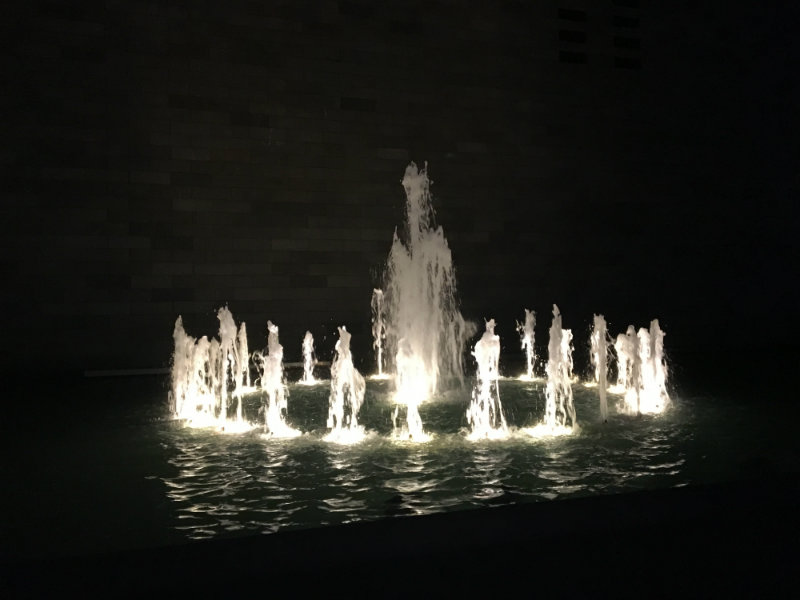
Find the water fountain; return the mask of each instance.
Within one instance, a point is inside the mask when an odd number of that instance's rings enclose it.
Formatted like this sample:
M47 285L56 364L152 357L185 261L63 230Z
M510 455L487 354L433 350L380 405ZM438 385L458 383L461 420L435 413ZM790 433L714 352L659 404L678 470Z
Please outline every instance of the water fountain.
M331 367L331 385L327 426L332 431L324 438L328 441L340 443L349 443L360 441L364 436L364 428L358 425L357 417L364 399L366 383L363 377L354 367L350 348L351 334L347 332L346 326L338 327L339 337L335 347L336 354Z
M310 331L306 331L302 344L303 368L303 374L300 383L307 385L313 385L318 382L313 375L313 369L317 362L314 356L314 338Z
M498 383L499 373L500 337L494 333L495 325L494 319L490 319L486 324L486 329L482 337L476 344L473 351L477 364L476 384L472 394L472 399L466 414L471 431L468 437L473 440L480 439L494 439L503 438L508 435L508 428L500 400Z
M590 339L591 341L591 362L594 369L594 381L598 388L598 392L600 403L600 410L602 421L607 421L608 413L607 396L606 398L607 386L608 342L607 326L603 315L594 315L593 324L593 328Z
M634 372L634 364L638 358L638 354L636 333L634 328L631 324L625 333L618 334L614 342L614 348L617 359L617 378L616 383L610 390L612 393L625 395L628 390L633 388Z
M249 360L250 356L247 337L246 325L243 321L240 326L237 338L237 350L238 354L241 358L241 369L238 373L242 380L240 384L240 388L244 394L254 391L251 380L249 365ZM237 415L241 416L241 402L237 408Z
M264 434L269 437L294 437L300 435L299 431L288 425L286 418L288 409L287 392L284 380L283 361L283 348L279 341L279 327L268 320L268 343L267 352L262 357L261 389L266 392L266 400L264 408L265 416L265 423Z
M660 328L658 318L651 321L649 330L642 328L639 333L640 340L641 368L641 375L642 381L639 402L639 412L650 414L662 412L671 402L666 388L667 370L663 347L664 332Z
M562 328L562 318L558 308L554 303L553 308L553 321L549 331L548 360L546 368L547 380L545 391L546 402L544 419L541 424L525 431L535 436L562 435L574 433L579 431L573 399L572 384L573 380L572 343L572 330Z
M633 324L629 326L625 334L620 334L615 341L615 347L618 359L618 381L613 391L623 395L620 407L621 412L634 415L660 413L669 405L670 399L666 389L667 369L663 351L663 342L664 332L660 329L658 320L654 319L650 325L650 329L640 328L637 334Z
M383 346L386 335L386 329L384 319L384 295L382 289L374 289L371 302L372 320L373 347L376 353L377 374L372 377L382 379L386 377L383 370Z
M525 308L525 319L523 323L517 322L517 330L520 334L521 346L526 355L526 373L519 378L522 380L531 381L534 377L535 351L534 339L535 321L535 312Z
M471 329L458 310L453 262L442 228L436 225L427 170L410 163L402 181L406 195L406 223L403 232L395 231L385 274L385 290L374 289L371 300L373 347L376 352L377 378L386 377L385 358L394 374L393 439L430 440L423 426L418 406L456 379L463 382L462 350ZM244 394L251 389L246 324L238 328L228 307L218 309L219 339L193 338L185 333L181 317L175 323L171 396L174 415L194 426L214 425L224 430L247 429L242 407ZM648 330L630 328L614 342L618 365L617 386L607 388L608 336L604 316L595 314L591 342L591 358L600 401L600 415L605 422L608 415L607 391L623 395L618 410L633 414L661 412L668 404L662 330L655 319ZM572 392L572 332L561 327L561 315L554 304L548 351L545 415L537 433L558 434L578 431ZM501 437L509 432L499 399L498 368L500 347L493 318L473 350L478 366L476 384L467 413L472 438ZM365 382L353 365L349 347L350 335L343 325L336 347L336 360L332 366L327 439L352 441L364 435L356 419L365 394ZM268 322L268 351L253 354L261 370L260 386L265 393L265 432L270 436L293 436L300 433L286 423L288 389L284 381L283 349L278 340L278 327ZM526 358L526 372L519 379L533 381L536 354L534 344L535 312L525 308L525 321L515 323ZM304 371L300 384L314 384L314 338L307 330L302 345ZM228 399L237 399L236 419L231 423L228 418Z
M458 308L456 296L456 282L451 253L442 228L436 226L429 190L430 184L425 167L421 170L412 162L407 168L402 182L406 195L406 225L403 234L405 241L395 232L385 274L386 352L390 361L389 369L395 372L395 403L407 405L407 431L417 440L423 433L417 407L420 402L433 396L443 380L456 378L463 382L463 348L470 331Z
M204 336L199 339L190 336L184 331L182 317L177 318L173 333L174 349L171 373L171 399L174 416L192 427L217 427L223 430L240 429L246 425L242 414L242 399L249 386L249 374L245 323L237 330L232 314L226 306L216 312L220 323L219 335L221 341ZM227 412L230 388L230 396L238 400L236 419L230 422Z

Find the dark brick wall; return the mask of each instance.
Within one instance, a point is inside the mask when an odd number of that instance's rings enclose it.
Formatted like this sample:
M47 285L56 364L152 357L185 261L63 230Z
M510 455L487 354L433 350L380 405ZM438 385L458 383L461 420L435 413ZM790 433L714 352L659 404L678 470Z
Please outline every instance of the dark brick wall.
M539 341L544 341L550 305L557 301L582 346L594 312L605 312L614 331L659 316L673 346L692 346L709 339L726 341L758 329L765 308L778 323L761 331L760 343L785 343L797 332L790 313L798 300L789 283L795 266L798 187L796 141L797 51L786 13L696 2L662 8L634 1L574 2L229 2L108 0L104 2L25 2L8 11L3 38L2 259L5 364L51 365L60 370L168 365L173 322L180 313L192 335L216 333L215 309L224 303L249 326L251 347L265 344L267 318L279 324L288 359L298 359L302 332L311 328L323 359L331 356L334 326L346 323L365 362L369 344L369 301L403 210L402 173L410 160L429 163L438 216L454 252L464 313L470 318L497 317L508 352L517 350L512 324L526 306L540 312Z

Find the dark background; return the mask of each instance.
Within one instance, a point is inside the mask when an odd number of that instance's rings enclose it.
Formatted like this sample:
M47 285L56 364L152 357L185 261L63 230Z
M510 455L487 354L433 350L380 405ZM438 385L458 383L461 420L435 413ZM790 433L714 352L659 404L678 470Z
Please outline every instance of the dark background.
M5 368L41 373L169 366L174 319L180 314L190 335L216 335L215 309L225 304L248 325L251 349L265 346L267 318L280 325L287 360L299 360L302 333L312 330L320 359L330 359L337 325L347 324L362 371L373 370L368 307L403 211L402 175L409 161L428 162L437 214L453 251L463 312L471 320L495 317L507 353L519 352L513 325L527 307L538 311L537 344L544 347L552 303L558 304L584 356L593 312L606 314L612 335L659 317L669 353L709 357L773 351L796 355L798 144L796 8L724 2L551 1L301 2L108 1L102 2L20 2L3 13L0 274Z

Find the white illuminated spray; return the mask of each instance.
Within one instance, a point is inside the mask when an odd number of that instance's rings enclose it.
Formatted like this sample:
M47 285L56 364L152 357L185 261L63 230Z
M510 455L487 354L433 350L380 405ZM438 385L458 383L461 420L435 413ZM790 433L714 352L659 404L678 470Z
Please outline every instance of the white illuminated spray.
M317 361L314 357L314 338L310 331L306 331L302 344L303 364L304 372L301 380L301 384L310 385L317 383L313 375L313 370Z
M634 327L630 325L625 333L618 334L614 344L615 351L617 358L617 382L614 388L615 393L626 394L627 390L633 387L634 362L638 359L637 340Z
M248 344L246 326L243 321L240 325L237 340L237 347L238 355L240 358L240 372L243 380L242 384L244 388L251 388L251 382L249 366L249 348Z
M176 320L173 336L175 347L171 372L171 400L174 417L185 421L188 426L205 427L218 426L225 431L227 424L227 407L229 391L233 387L233 396L239 400L237 412L238 431L244 424L241 405L245 378L249 378L247 367L246 329L243 322L238 332L232 315L227 308L221 308L217 313L220 323L219 335L222 341L204 336L197 339L186 334L181 316Z
M651 414L663 412L671 402L666 388L667 370L663 347L664 332L660 329L658 319L651 320L650 329L640 328L638 334L632 325L628 327L626 334L619 334L614 346L618 356L618 381L615 390L623 395L620 411L629 414Z
M639 414L640 410L639 406L641 382L641 355L639 347L639 339L633 325L629 325L625 333L618 336L615 345L617 352L619 369L618 386L622 387L623 400L620 411L630 414Z
M246 387L249 387L249 352L247 340L246 326L241 322L235 342L235 352L236 362L233 374L234 384L234 390L233 394L237 401L236 421L243 424L243 398Z
M220 347L223 369L223 375L222 379L223 385L221 398L219 420L224 424L227 420L228 391L227 386L229 379L233 380L234 386L234 398L240 395L241 376L237 377L237 372L240 373L238 352L236 343L237 337L237 328L231 312L227 307L223 307L218 310L217 317L220 323L219 329Z
M279 341L279 327L268 320L268 339L267 352L262 358L263 371L261 379L261 386L267 395L265 407L265 434L271 437L293 437L301 433L287 425L286 418L288 409L287 394L283 373L283 348Z
M371 301L372 323L373 347L376 353L377 373L378 377L383 377L383 345L386 335L386 329L384 321L384 295L382 290L378 289L374 289Z
M204 397L208 399L203 412L205 417L195 420L198 424L207 426L212 424L217 409L221 404L227 392L225 385L224 363L222 355L220 342L215 337L209 341L204 335L198 342L195 357L195 372L199 375L196 379L199 397Z
M520 334L521 346L526 355L526 374L519 379L532 380L534 375L535 349L534 341L535 319L535 312L525 309L525 319L524 323L517 322L517 330Z
M667 371L663 348L663 342L664 332L660 329L658 319L651 320L650 329L641 328L638 333L641 368L641 382L639 396L639 412L649 414L663 412L670 402L669 396L666 389Z
M600 411L602 420L605 422L608 416L608 410L606 393L607 393L608 338L607 337L607 326L603 315L594 315L593 328L591 335L591 362L594 368L594 379L597 384L600 403Z
M557 306L553 304L553 321L549 332L548 359L547 367L546 401L544 425L548 429L555 432L571 429L575 432L578 428L571 385L572 379L572 332L568 329L563 329L561 315Z
M196 340L185 332L183 325L182 317L178 316L176 320L173 333L174 347L171 370L171 384L170 399L172 411L175 418L182 419L189 418L189 414L194 411L190 397L190 389L193 377L194 355Z
M463 348L470 331L457 306L455 276L451 253L442 228L435 225L426 167L421 170L412 162L406 169L402 182L406 195L406 211L405 244L396 231L387 263L385 294L386 355L395 374L395 402L407 405L407 430L414 440L423 435L417 405L433 395L444 378L455 378L463 382Z
M338 327L339 337L335 347L336 354L331 366L331 389L329 399L329 410L327 424L330 431L325 440L341 443L350 443L358 441L364 437L364 428L358 425L357 416L363 402L365 394L365 381L363 377L354 367L350 348L351 334L347 332L346 326Z
M481 338L476 344L473 351L477 364L476 385L473 391L471 403L466 413L467 419L471 428L470 439L496 439L508 436L508 428L500 400L498 383L499 373L500 337L494 333L495 325L494 319L490 319L486 324L486 330Z

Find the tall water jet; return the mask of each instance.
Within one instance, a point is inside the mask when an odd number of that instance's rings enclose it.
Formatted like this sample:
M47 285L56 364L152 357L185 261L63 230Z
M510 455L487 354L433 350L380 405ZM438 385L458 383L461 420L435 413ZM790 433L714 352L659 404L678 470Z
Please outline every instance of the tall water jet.
M301 433L287 425L286 418L288 409L287 392L284 380L283 365L283 348L279 341L279 327L268 320L268 342L267 353L262 357L263 371L261 379L261 386L267 395L265 407L265 435L272 437L293 437Z
M386 329L384 319L384 295L382 289L374 289L371 301L372 323L373 347L376 353L377 373L378 378L384 378L383 365L383 346L386 335Z
M306 331L302 344L303 368L304 369L302 378L300 382L305 385L312 385L316 383L313 373L314 366L316 365L316 359L314 355L314 341L313 336L310 331Z
M385 278L386 341L385 350L390 362L389 370L395 372L395 402L409 406L407 419L409 432L419 429L415 420L418 416L417 405L434 394L442 381L448 378L457 378L463 382L463 349L470 332L457 306L455 274L451 254L442 228L436 226L430 195L430 182L425 168L419 171L415 163L411 163L406 169L402 182L406 195L406 223L402 236L395 230Z
M476 385L473 391L471 403L466 413L467 419L471 428L470 439L493 439L506 437L508 433L508 428L500 400L498 383L499 373L500 337L494 333L495 325L494 319L490 319L486 324L486 330L480 340L476 343L472 354L475 358L477 363Z
M172 358L170 399L172 412L175 418L182 419L188 419L194 411L190 394L190 389L193 377L194 355L196 340L185 332L183 325L182 317L178 316L176 320L173 333L174 349Z
M545 393L546 399L545 415L543 425L545 430L553 434L569 433L578 430L572 390L572 330L562 328L562 318L558 308L554 303L553 308L553 320L549 333L550 337L548 346L547 381Z
M660 329L658 319L651 320L650 329L640 328L638 335L640 344L641 380L639 399L639 412L644 413L660 413L668 406L670 399L666 389L667 369L664 357L663 342L664 332Z
M244 423L243 414L243 397L246 390L250 388L249 373L249 351L245 323L241 323L238 332L235 343L235 351L236 363L234 367L233 377L234 385L234 397L237 401L236 423Z
M364 437L364 428L358 425L357 416L363 402L365 393L365 381L363 377L354 367L350 348L351 334L348 333L345 326L338 327L339 339L335 346L336 354L331 366L331 390L329 398L329 409L327 425L331 430L325 440L341 443L350 443L358 441Z
M625 333L618 334L614 342L614 348L617 360L617 378L615 386L612 389L614 393L623 394L633 386L635 363L638 358L638 354L636 333L634 328L631 324Z
M594 369L594 380L598 387L598 391L600 403L600 411L603 422L607 421L608 414L607 397L606 398L607 384L608 344L607 327L603 315L594 315L593 329L591 335L591 362Z
M217 315L220 324L219 328L220 348L223 363L223 392L221 398L219 420L224 424L227 420L227 413L228 395L227 384L230 379L234 385L233 396L238 398L241 393L241 369L236 342L238 331L231 312L226 306L219 309Z
M530 381L534 376L535 350L534 340L535 320L535 312L525 309L525 319L524 323L517 322L516 330L520 333L521 347L526 355L526 374L519 378Z
M249 365L249 356L250 358L249 347L247 337L246 325L243 321L240 325L237 340L237 351L240 358L240 364L242 380L242 387L246 390L251 389L251 379Z
M624 372L620 366L620 376L618 376L618 383L623 385L623 400L620 411L630 414L640 414L641 368L641 356L639 338L633 325L629 325L624 335L618 336L616 346L619 365L624 365Z
M218 425L221 421L220 416L227 397L227 391L223 359L220 342L215 339L210 340L205 336L198 339L188 335L184 330L182 318L178 316L173 333L175 346L172 362L170 399L174 416L192 427L208 427Z
M198 342L195 357L196 371L199 375L204 369L206 374L197 376L197 384L202 390L202 395L208 399L208 404L204 411L206 419L199 419L198 424L212 425L211 420L226 397L227 391L223 356L220 342L215 338L208 340L204 335ZM209 388L206 392L204 385Z

